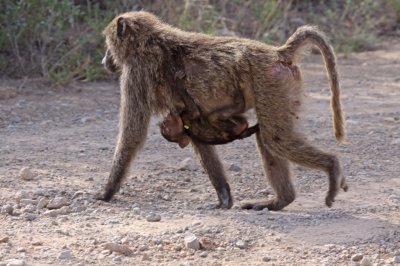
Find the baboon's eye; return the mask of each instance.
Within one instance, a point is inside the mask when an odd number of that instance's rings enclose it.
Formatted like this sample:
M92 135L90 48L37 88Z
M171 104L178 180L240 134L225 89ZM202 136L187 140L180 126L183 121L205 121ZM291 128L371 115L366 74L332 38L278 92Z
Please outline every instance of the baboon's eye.
M124 37L127 31L127 24L126 20L122 17L120 17L119 19L118 17L117 24L117 36L120 38Z

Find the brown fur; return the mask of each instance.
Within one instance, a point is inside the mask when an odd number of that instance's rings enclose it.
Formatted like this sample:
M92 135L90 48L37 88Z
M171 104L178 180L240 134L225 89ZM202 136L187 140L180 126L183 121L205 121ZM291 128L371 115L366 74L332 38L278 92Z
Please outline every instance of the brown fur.
M146 12L129 12L116 17L105 29L106 43L115 63L121 70L121 107L120 130L111 172L102 199L109 201L119 188L130 163L144 143L151 114L179 113L185 105L175 87L174 76L182 63L186 74L184 86L196 105L207 118L216 113L216 120L220 119L219 109L225 111L234 106L238 95L242 95L244 105L243 112L251 108L255 109L260 130L257 134L257 141L267 176L277 196L272 201L246 205L245 207L281 209L294 200L295 194L290 176L289 161L325 171L329 178L329 187L325 202L330 207L340 187L347 191L345 179L342 175L339 161L336 156L320 150L305 141L295 129L295 123L301 102L302 86L300 69L295 65L299 49L308 44L313 44L320 49L324 58L331 87L333 119L336 138L340 141L345 137L344 124L339 95L340 91L334 53L322 34L315 27L305 26L298 29L282 47L275 47L251 40L228 37L215 37L202 34L185 32L163 23L154 16ZM217 192L221 207L229 208L233 205L230 191L223 169L214 148L194 140L192 143ZM235 114L238 110L233 110L230 114ZM174 58L179 55L177 63Z
M237 115L229 119L223 120L219 123L225 124L221 127L212 125L207 118L200 116L197 118L193 118L185 113L178 115L169 114L163 121L160 126L162 136L169 141L178 143L181 148L185 147L189 144L191 139L193 139L201 143L214 145L225 144L234 141L234 140L246 138L259 131L258 124L249 128L248 123L245 117Z

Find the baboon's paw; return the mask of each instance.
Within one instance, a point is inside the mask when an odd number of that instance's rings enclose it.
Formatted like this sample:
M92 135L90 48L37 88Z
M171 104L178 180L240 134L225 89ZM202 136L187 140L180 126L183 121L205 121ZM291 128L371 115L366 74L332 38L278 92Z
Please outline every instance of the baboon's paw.
M226 209L230 209L233 205L233 201L231 196L229 186L228 188L224 188L219 192L218 193L219 203L217 206L217 208Z
M110 194L112 193L105 191L101 191L103 192L98 192L94 195L94 199L103 201L108 202L112 199L113 194Z
M332 207L333 202L335 202L335 198L337 194L337 190L333 190L335 191L328 191L328 193L325 199L325 202L328 207Z
M348 191L348 187L345 177L343 177L341 181L340 187L346 192Z

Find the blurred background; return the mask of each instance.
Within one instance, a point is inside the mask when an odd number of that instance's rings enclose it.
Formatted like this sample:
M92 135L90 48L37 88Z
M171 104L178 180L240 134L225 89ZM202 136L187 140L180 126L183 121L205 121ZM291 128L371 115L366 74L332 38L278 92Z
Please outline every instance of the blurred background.
M400 0L340 0L336 1L324 0L190 0L111 0L1 0L0 5L0 72L1 77L20 78L24 77L40 78L62 84L77 80L89 81L109 78L100 63L104 52L104 40L101 33L106 24L119 13L134 10L144 10L153 12L166 22L185 30L203 32L214 35L224 35L246 37L273 44L282 44L294 31L297 27L306 24L315 24L327 33L337 52L341 52L347 55L352 52L376 49L381 47L390 40L400 39Z

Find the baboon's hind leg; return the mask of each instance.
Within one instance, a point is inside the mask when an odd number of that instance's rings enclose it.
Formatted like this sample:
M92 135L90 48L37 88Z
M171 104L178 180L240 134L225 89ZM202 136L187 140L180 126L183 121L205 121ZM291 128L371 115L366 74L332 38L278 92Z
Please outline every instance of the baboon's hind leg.
M342 176L340 164L338 158L334 155L322 151L308 143L299 136L298 136L293 132L290 134L282 134L278 137L269 138L268 134L263 135L263 140L266 139L272 150L272 151L280 156L285 157L295 163L308 167L325 171L328 175L329 183L329 187L325 201L326 205L331 208L340 187L347 192L347 186L344 177ZM262 130L260 134L263 134Z
M230 191L230 187L227 181L226 175L221 162L219 159L214 146L207 145L196 141L192 140L193 147L210 179L210 180L216 191L218 196L219 202L218 207L226 209L231 209L233 202Z
M250 209L261 210L267 208L270 210L280 210L295 200L295 189L291 179L291 175L289 161L280 157L272 155L267 146L263 143L261 139L260 132L257 132L256 136L258 148L261 155L265 173L269 181L269 183L273 189L275 193L275 197L273 199L260 201L249 201L245 202L240 208L246 209Z

